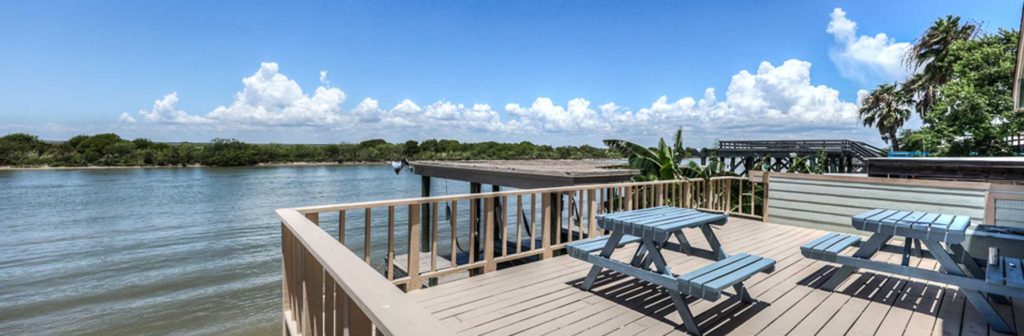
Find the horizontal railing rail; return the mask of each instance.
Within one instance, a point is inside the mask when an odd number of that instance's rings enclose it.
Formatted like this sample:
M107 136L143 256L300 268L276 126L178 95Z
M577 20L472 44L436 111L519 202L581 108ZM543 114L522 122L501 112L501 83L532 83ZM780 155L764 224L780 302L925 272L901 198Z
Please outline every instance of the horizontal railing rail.
M752 177L728 176L699 179L602 184L402 199L292 208L313 223L337 230L337 239L381 273L386 279L408 291L419 289L444 277L459 273L479 274L497 270L498 264L530 259L552 258L566 243L606 234L597 227L596 216L602 213L631 210L655 206L671 205L732 214L763 220L767 190L767 174L758 173Z

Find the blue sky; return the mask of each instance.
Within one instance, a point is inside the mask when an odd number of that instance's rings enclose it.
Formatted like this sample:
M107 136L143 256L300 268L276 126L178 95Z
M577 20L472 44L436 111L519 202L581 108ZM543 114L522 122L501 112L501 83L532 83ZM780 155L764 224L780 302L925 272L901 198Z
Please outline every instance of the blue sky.
M894 56L938 17L949 13L980 22L986 31L1019 26L1020 1L919 1L688 2L364 2L257 3L253 2L27 1L6 3L0 17L0 133L23 131L58 140L82 133L110 132L165 141L204 141L216 137L233 137L254 142L326 143L377 138L392 140L450 138L469 141L492 140L565 144L598 143L603 138L618 136L648 143L682 125L690 145L708 146L716 139L761 138L856 138L880 144L876 131L859 127L855 119L858 92L907 75Z

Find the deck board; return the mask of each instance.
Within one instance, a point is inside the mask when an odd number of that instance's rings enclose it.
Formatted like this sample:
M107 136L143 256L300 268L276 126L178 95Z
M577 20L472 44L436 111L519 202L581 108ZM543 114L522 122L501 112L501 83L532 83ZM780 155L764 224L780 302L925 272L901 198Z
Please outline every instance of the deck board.
M750 305L742 304L729 293L717 302L687 299L700 327L709 335L838 335L842 334L859 335L989 335L989 327L953 287L894 275L857 271L832 292L817 288L837 270L834 264L807 259L800 255L799 246L822 235L825 231L732 218L729 223L714 229L727 253L745 252L776 259L776 270L770 274L758 274L744 282L757 303ZM607 335L651 335L684 334L680 319L666 293L656 286L606 270L588 293L578 288L590 265L565 255L514 267L409 293L412 298L445 324L464 335ZM707 265L710 261L667 251L667 263L677 275ZM1012 305L996 305L1019 328L1024 326L1024 304L1015 301ZM698 230L685 230L686 236L695 247L708 248ZM616 250L612 258L628 262L633 246ZM910 263L937 270L936 261L914 257ZM881 251L873 259L898 263L899 255Z

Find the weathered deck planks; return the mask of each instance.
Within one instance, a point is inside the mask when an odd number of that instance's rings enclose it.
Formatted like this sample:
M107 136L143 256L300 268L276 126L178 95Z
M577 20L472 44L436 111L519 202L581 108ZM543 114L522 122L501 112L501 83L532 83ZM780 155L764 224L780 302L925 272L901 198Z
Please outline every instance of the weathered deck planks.
M818 288L835 270L834 265L804 258L799 252L799 246L821 235L822 231L798 227L770 224L735 218L715 231L727 253L749 252L778 260L775 273L755 275L745 283L757 304L743 305L729 295L716 302L691 299L691 308L701 328L709 335L735 334L740 335L871 335L996 335L955 289L941 284L878 273L860 272L848 278L833 292ZM506 269L407 294L450 328L466 335L488 334L495 335L574 335L648 335L685 334L667 294L656 286L607 271L598 279L592 291L582 291L578 287L590 265L566 256ZM666 253L669 265L678 275L711 262L675 253ZM1016 328L1024 328L1024 303L1014 302L1010 305L996 305L1002 314L1015 320ZM686 237L697 247L708 248L698 230L686 230ZM910 262L921 267L937 269L936 261L913 257ZM873 259L898 263L899 255L881 251ZM612 257L626 262L631 255L631 248L618 250Z

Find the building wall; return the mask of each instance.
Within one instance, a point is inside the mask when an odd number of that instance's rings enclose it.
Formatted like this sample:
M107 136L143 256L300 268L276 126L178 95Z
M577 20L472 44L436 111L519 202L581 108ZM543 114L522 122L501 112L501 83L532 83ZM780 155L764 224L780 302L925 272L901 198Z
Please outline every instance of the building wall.
M858 232L851 226L851 217L856 214L876 208L883 208L944 213L971 216L974 224L982 224L985 220L989 183L914 180L875 178L852 176L832 176L785 174L772 173L769 179L768 222L844 232ZM1014 215L1007 210L1003 215L1008 216Z

